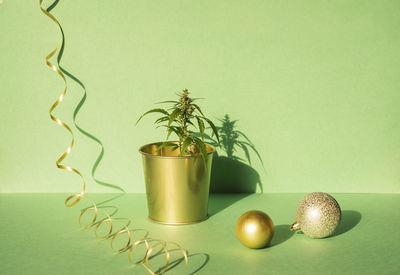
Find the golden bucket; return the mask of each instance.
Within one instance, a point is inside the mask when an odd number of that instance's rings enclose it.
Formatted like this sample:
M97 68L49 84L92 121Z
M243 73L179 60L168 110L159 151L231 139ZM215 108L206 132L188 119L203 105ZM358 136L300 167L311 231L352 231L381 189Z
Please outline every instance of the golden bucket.
M156 222L166 224L187 224L199 222L208 218L208 204L212 157L214 150L212 146L206 145L208 156L207 167L205 167L204 162L201 155L187 155L179 156L179 150L172 151L170 146L157 151L162 142L142 146L139 151L142 155L148 207L149 215L149 219Z

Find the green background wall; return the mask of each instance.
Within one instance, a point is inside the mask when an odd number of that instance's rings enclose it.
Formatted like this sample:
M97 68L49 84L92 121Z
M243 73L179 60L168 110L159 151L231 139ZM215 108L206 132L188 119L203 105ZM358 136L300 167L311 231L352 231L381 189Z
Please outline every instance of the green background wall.
M105 154L98 170L98 178L121 186L129 192L144 192L141 158L137 151L140 145L163 139L164 133L153 129L150 118L137 126L133 125L139 115L153 106L153 102L171 99L176 91L189 87L194 96L206 98L200 103L208 116L217 118L227 114L238 121L239 128L251 138L264 160L267 173L263 173L259 163L254 166L261 174L265 192L400 192L400 1L394 1L161 1L61 1L53 12L63 26L66 37L66 47L62 63L64 67L83 81L88 90L88 98L78 117L78 124L104 141ZM76 175L56 169L54 161L66 148L70 140L68 133L49 119L48 110L63 90L63 81L45 65L44 58L58 43L60 35L54 23L40 12L38 1L4 0L0 7L0 192L78 192L81 184ZM65 163L82 170L89 182L88 192L110 192L90 180L90 169L100 150L97 144L76 131L76 146ZM84 92L74 82L68 81L69 93L55 114L71 125L72 112Z

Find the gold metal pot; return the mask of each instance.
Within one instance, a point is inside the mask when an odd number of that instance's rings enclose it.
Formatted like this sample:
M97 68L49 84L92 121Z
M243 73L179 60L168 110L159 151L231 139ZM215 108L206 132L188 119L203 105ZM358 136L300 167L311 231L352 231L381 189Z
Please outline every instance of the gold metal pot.
M170 146L157 151L157 148L164 142L160 142L142 146L139 151L142 155L148 207L149 215L149 219L156 222L166 224L187 224L199 222L208 218L208 204L212 157L214 150L212 146L206 145L208 161L206 168L200 154L196 155L187 155L179 156L179 150L172 151Z

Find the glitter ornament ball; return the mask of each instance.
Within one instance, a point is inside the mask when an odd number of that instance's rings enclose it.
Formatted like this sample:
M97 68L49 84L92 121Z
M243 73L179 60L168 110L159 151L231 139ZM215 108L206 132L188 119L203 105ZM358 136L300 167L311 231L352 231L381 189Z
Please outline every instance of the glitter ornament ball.
M274 225L271 219L268 215L261 211L253 210L254 211L249 211L240 216L236 224L236 233L237 237L241 243L247 247L255 249L262 248L268 246L274 234Z
M340 223L341 217L341 210L339 205L335 199L331 195L320 192L315 192L307 195L300 201L296 209L296 222L292 225L291 230L302 230L307 235L312 238L324 238L332 235Z

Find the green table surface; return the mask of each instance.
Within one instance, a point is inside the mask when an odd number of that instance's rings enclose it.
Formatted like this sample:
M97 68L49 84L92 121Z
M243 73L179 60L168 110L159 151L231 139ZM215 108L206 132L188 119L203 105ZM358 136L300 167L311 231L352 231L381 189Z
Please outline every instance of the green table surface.
M176 265L165 274L400 274L400 194L333 194L341 206L343 215L341 225L332 237L324 239L311 239L300 233L293 234L287 229L294 220L296 205L305 194L211 195L209 206L209 219L199 224L180 226L167 226L154 223L147 219L146 198L144 194L126 194L103 204L116 208L107 208L109 212L118 211L113 217L125 218L132 221L131 227L149 231L149 237L179 242L189 252L189 265L186 271L183 262L179 262L178 251L171 252L171 259ZM134 267L128 260L128 252L117 254L111 249L109 240L103 241L95 237L93 228L82 230L77 221L84 202L71 208L64 207L65 194L0 194L0 274L148 274L143 266ZM258 250L249 249L241 245L235 235L235 222L244 211L258 209L264 211L273 219L275 226L275 234L270 247ZM155 269L163 265L166 256L161 254L150 261L150 266ZM95 194L90 197L99 202L115 197L115 194ZM116 243L123 241L123 236ZM139 248L136 252L139 257Z

